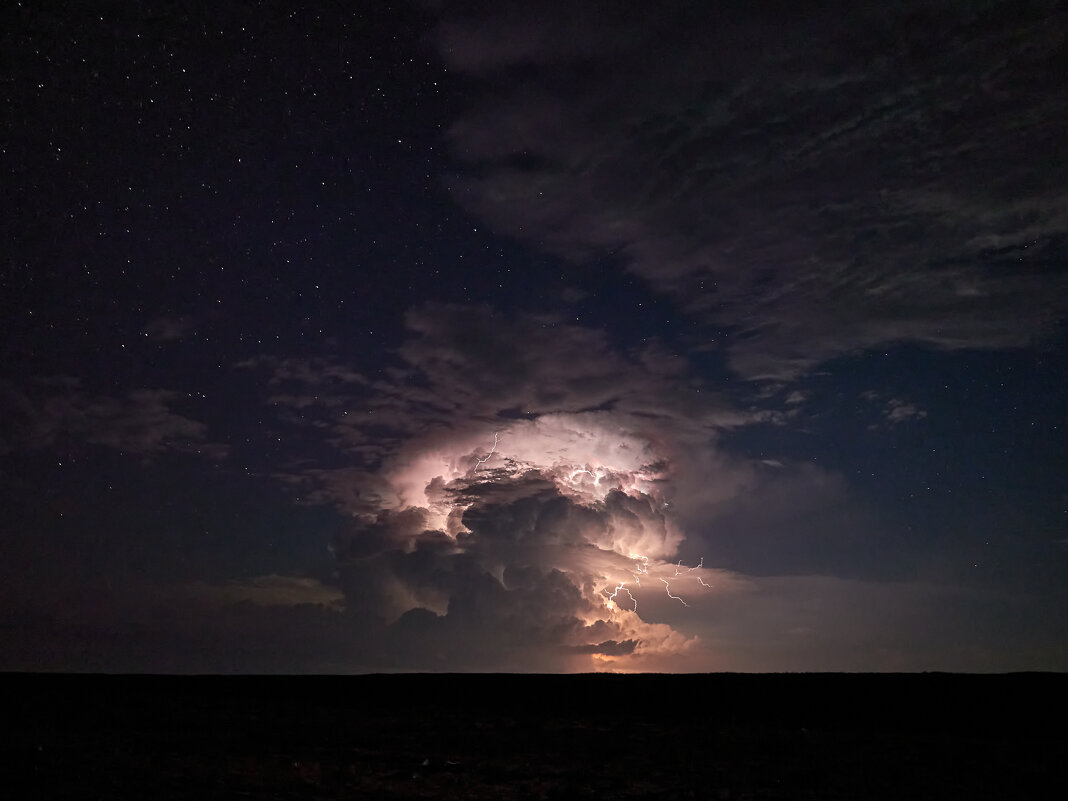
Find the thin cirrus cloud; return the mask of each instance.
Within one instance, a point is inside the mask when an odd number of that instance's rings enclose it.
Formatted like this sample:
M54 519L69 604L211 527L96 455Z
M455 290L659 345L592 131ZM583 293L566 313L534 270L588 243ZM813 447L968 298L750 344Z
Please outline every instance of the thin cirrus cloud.
M443 58L472 81L474 101L449 129L453 151L465 166L453 183L455 199L500 230L579 262L610 254L705 325L706 336L723 342L730 367L746 378L792 379L829 359L887 343L914 342L942 349L1019 347L1041 336L1065 311L1064 279L1052 271L1063 256L1068 220L1060 120L1068 116L1066 94L1050 90L1058 44L1057 8L1043 3L1020 15L1009 2L967 9L930 3L873 9L844 17L829 7L806 7L790 12L759 2L740 12L659 4L642 12L605 3L594 11L547 3L535 10L502 3L479 15L445 14L436 39Z

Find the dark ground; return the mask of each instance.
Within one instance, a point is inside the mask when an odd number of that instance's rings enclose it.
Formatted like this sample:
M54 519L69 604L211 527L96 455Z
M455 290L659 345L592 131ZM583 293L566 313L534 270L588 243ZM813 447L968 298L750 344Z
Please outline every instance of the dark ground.
M1067 676L1044 674L994 676L924 675L771 675L609 676L415 675L344 677L164 677L2 675L7 798L514 799L970 799L1063 799L1068 782Z

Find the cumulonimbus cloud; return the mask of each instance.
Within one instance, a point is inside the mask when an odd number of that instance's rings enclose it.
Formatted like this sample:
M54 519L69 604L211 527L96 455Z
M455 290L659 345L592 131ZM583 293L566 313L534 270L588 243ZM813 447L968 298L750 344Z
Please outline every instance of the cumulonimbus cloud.
M668 463L652 441L613 420L613 415L591 413L509 421L480 443L464 437L426 451L415 442L382 472L393 493L375 514L356 518L336 548L349 597L382 612L390 650L403 653L406 638L432 639L443 665L502 664L512 668L582 667L580 656L605 662L681 652L693 647L694 639L663 625L643 621L639 605L648 595L709 590L696 580L707 573L681 570L672 560L683 537L668 511L671 479Z

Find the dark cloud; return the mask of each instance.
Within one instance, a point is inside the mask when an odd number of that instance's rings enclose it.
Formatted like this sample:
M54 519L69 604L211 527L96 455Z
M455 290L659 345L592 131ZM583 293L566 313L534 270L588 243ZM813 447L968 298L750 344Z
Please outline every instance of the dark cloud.
M269 574L245 579L232 579L222 584L194 583L187 589L191 596L219 602L244 603L270 607L282 607L308 605L337 606L343 597L338 588L309 577Z
M896 424L906 421L922 419L927 416L926 411L914 404L898 398L891 398L887 403L885 409L887 421L892 424Z
M224 459L229 450L224 444L207 441L207 426L174 410L186 397L181 393L158 389L133 390L116 397L89 392L74 378L57 377L20 384L0 382L0 407L6 419L6 437L0 443L3 450L54 448L75 442L101 445L126 453L149 457L169 451L195 453L214 459Z
M621 642L610 640L599 643L581 646L577 646L573 649L576 653L595 654L600 654L606 656L622 656L632 654L639 643L635 640L628 640Z
M685 360L664 350L654 339L639 348L624 352L612 344L604 331L571 322L556 314L504 314L489 307L428 303L411 310L406 318L409 337L398 351L406 367L394 374L392 381L376 383L375 414L392 423L395 414L417 414L422 421L454 421L457 417L499 419L534 417L547 414L614 410L624 413L663 417L689 417L699 425L720 426L743 420L724 396L691 374Z
M914 565L903 562L904 552L889 536L890 528L852 492L844 476L812 465L768 460L747 475L743 486L731 496L695 507L683 522L694 543L710 564L747 575L822 575L864 579L898 577ZM918 545L910 551L910 559L920 559L922 550Z
M267 355L262 355L242 361L234 365L240 369L252 370L262 368L268 370L268 381L271 386L294 388L335 388L365 385L369 381L360 372L345 364L323 357L316 357L307 359L283 358Z
M520 473L511 478L490 474L480 484L461 480L453 490L463 497L461 531L453 537L427 528L427 511L412 507L396 512L382 512L374 522L354 521L335 545L349 609L362 625L373 658L392 665L458 669L485 668L520 670L576 669L585 663L576 658L597 655L608 658L663 654L686 646L688 639L648 624L629 612L606 613L602 587L628 575L633 563L611 548L613 538L624 540L642 527L664 530L665 516L652 504L612 491L603 502L580 501L566 496L549 478Z
M548 314L500 314L489 308L430 303L413 309L407 314L408 337L396 352L397 362L373 381L333 361L262 358L243 362L240 367L266 373L268 385L279 390L266 398L280 420L301 426L344 455L350 466L331 468L306 463L277 473L278 478L300 489L304 498L318 502L333 497L342 508L359 513L373 507L390 488L380 473L384 466L443 448L453 450L466 438L468 454L483 442L493 444L494 432L523 429L522 423L571 414L653 432L679 449L703 446L721 430L765 417L765 413L738 410L726 397L692 374L683 360L663 350L654 340L628 353L613 346L604 333ZM557 436L574 440L584 424L560 424ZM544 448L555 447L546 433Z
M1058 3L934 3L842 8L820 4L788 9L777 2L703 8L671 3L639 10L616 5L496 4L477 13L446 13L437 38L443 58L473 79L475 101L449 131L454 151L467 165L454 184L456 199L498 229L580 262L613 257L706 325L706 336L722 341L732 368L749 378L790 378L829 358L887 343L911 341L939 348L1001 348L1027 344L1065 313L1064 257L1068 233L1065 161L1059 157L1068 97L1056 84L1067 22Z

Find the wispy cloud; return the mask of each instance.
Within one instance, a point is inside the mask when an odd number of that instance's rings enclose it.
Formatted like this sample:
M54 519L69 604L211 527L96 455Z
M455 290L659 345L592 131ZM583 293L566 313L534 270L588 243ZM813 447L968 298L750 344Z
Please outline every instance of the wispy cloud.
M207 425L173 410L186 398L182 393L158 389L132 390L118 397L85 391L77 378L53 377L20 384L9 382L0 383L0 404L8 421L8 435L0 444L5 449L53 447L64 442L77 442L101 445L126 453L149 457L169 451L196 453L215 460L225 458L229 450L225 444L209 441Z
M903 423L919 421L927 417L927 411L915 402L898 397L885 398L873 390L867 390L861 394L862 399L878 407L882 419L878 423L874 423L868 428L877 429L886 425L893 426Z
M1068 230L1068 184L1056 121L1068 116L1067 95L1050 87L1061 13L1042 3L1021 14L1011 2L971 8L914 3L845 16L827 9L785 14L761 2L735 12L663 4L644 12L604 3L580 10L551 2L533 11L505 3L479 14L446 13L437 38L443 57L485 89L449 130L455 154L469 166L454 183L456 199L497 228L577 261L612 254L705 325L703 336L723 341L731 367L747 378L790 379L831 358L888 343L912 341L940 349L1024 346L1066 312L1068 290L1061 264Z

